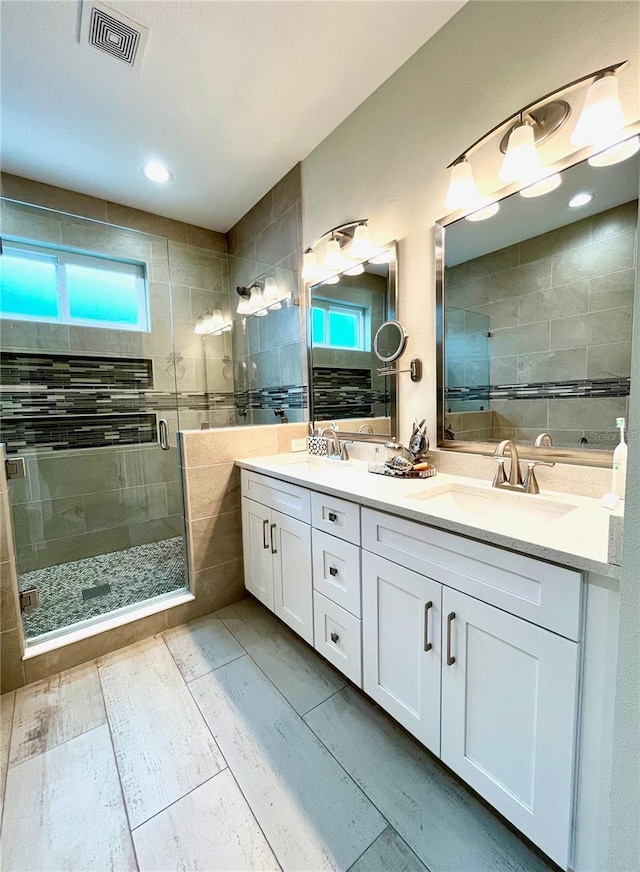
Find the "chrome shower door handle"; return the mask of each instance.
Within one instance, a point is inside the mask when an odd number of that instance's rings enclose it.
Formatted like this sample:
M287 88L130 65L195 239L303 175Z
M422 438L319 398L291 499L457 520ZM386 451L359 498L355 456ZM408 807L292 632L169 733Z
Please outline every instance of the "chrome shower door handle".
M170 450L169 437L169 432L168 423L166 419L159 419L158 424L158 439L160 446L162 450Z

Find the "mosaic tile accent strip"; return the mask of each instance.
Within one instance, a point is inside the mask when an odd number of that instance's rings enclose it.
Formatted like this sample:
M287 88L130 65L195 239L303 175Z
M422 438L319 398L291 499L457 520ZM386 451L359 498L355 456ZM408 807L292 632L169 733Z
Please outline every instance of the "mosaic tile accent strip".
M20 578L20 590L34 586L39 589L40 605L37 609L24 615L25 631L29 639L126 606L141 603L153 597L187 587L183 537L175 537L168 539L24 573ZM109 593L84 600L83 591L105 585L111 588Z
M17 418L3 418L0 427L0 439L6 443L7 454L15 453L26 448L47 447L55 451L72 449L117 446L157 442L157 417L153 414L138 414L136 415L102 416L80 416L68 417L64 416Z
M362 369L313 367L314 382L313 395L315 416L319 418L328 418L343 414L347 408L351 415L370 416L373 404L385 404L389 402L389 394L385 391L374 390L371 386L371 371Z
M630 392L630 378L576 380L540 383L468 386L447 388L445 394L447 400L470 401L498 399L505 400L528 399L558 399L616 397L627 397Z
M0 385L22 385L58 388L89 388L100 386L147 388L153 388L153 372L151 360L139 358L118 358L98 357L90 355L62 355L43 353L2 352L0 356Z
M307 385L288 385L282 386L242 391L234 393L234 401L236 408L240 411L250 409L302 409L307 407Z

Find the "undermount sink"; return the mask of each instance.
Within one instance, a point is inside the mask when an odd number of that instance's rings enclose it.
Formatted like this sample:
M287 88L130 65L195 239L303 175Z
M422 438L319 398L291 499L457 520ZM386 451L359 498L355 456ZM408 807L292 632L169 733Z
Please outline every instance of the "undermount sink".
M322 469L330 470L335 469L338 471L342 468L352 466L352 461L333 460L325 456L311 456L302 454L297 456L284 455L271 461L271 465L278 466L288 467L302 471L306 471Z
M428 504L425 508L431 509L437 513L443 513L453 519L457 517L477 520L497 522L511 526L524 522L534 523L545 526L556 522L575 509L575 505L547 500L534 496L495 489L490 490L464 485L454 484L414 494L410 497Z

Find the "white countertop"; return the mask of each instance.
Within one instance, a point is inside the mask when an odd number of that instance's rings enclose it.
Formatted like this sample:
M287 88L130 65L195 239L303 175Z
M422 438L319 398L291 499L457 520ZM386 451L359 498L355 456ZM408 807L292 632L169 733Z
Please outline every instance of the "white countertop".
M366 461L339 462L313 458L303 452L238 460L237 466L377 509L558 564L619 579L620 567L608 563L608 545L609 513L596 499L544 490L537 496L494 490L488 481L441 473L432 478L404 480L368 473ZM429 500L416 499L415 495L441 490L453 485L471 488L476 492L515 506L525 500L538 503L543 516L557 508L564 508L567 513L549 523L539 523L534 520L486 517L461 511L452 505L435 507Z

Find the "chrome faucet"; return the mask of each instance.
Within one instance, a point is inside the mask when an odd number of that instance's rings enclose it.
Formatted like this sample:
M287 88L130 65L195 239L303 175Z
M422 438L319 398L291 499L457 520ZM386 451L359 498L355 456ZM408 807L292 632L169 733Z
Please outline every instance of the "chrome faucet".
M515 443L511 440L502 440L497 446L494 452L494 457L498 463L498 467L493 481L492 486L498 488L514 489L523 490L523 484L518 453ZM506 453L509 452L510 460L509 476L507 481L505 469Z
M349 455L346 445L352 444L353 440L340 440L335 427L327 427L322 429L320 436L326 440L328 448L328 458L334 460L345 461L349 460ZM329 438L324 434L330 433Z

